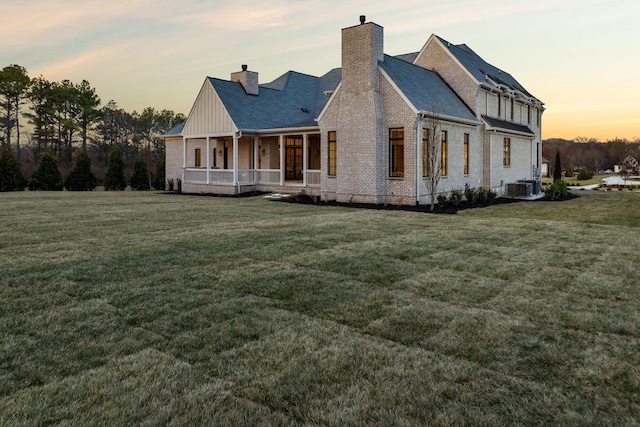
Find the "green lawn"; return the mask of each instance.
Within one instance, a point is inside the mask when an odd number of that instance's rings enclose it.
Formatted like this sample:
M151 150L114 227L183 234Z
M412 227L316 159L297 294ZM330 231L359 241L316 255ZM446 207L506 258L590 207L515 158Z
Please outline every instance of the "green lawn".
M404 425L637 425L640 421L640 192L575 192L582 197L563 202L524 202L463 211L455 215L436 215L395 210L368 210L274 202L261 197L217 198L130 192L52 193L0 193L0 425Z

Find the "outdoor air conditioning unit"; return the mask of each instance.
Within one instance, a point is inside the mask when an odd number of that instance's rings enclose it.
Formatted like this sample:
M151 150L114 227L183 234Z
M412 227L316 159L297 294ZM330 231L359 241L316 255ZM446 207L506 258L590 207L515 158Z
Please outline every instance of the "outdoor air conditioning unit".
M516 183L509 183L505 186L507 186L507 196L516 198L523 197L531 197L533 193L533 186L531 183L523 182L518 182Z
M533 193L531 194L539 194L542 192L542 188L541 181L537 180L518 180L517 183L529 183L532 185L532 189Z

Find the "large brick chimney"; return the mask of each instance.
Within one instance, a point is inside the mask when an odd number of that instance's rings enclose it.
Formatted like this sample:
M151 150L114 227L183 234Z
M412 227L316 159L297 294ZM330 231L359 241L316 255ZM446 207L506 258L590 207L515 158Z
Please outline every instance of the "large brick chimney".
M242 65L242 71L231 73L231 81L236 82L240 82L244 89L247 94L254 95L258 95L259 91L258 74L257 72L249 71L247 69L247 65Z
M365 23L365 17L360 16L360 25L342 29L342 76L337 124L337 134L340 142L337 147L337 166L339 177L336 189L337 201L347 201L371 203L383 203L387 167L384 167L385 155L382 104L379 88L379 80L378 63L384 59L383 48L383 28L375 23Z

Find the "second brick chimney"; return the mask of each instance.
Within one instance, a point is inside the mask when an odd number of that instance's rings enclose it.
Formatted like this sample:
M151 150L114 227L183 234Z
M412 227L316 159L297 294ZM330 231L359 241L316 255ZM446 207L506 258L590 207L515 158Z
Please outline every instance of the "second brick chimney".
M247 65L242 65L242 71L231 73L231 81L235 82L239 82L243 87L246 93L252 95L258 95L259 91L258 76L258 72L248 71Z

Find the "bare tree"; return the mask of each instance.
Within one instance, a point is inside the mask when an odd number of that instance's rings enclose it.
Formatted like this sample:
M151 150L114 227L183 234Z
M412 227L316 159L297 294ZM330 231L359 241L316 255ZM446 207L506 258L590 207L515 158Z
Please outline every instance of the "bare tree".
M637 172L638 168L638 162L635 158L631 156L627 156L622 163L622 167L620 171L620 174L623 180L623 185L626 189L627 181L628 177L633 174Z
M430 199L430 210L433 211L434 209L436 197L441 176L441 148L440 125L438 115L434 112L427 115L424 123L422 139L423 146L422 148L423 176L427 178L427 183Z

